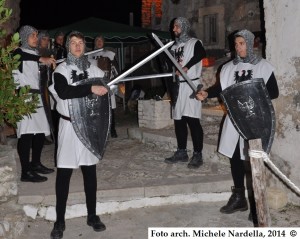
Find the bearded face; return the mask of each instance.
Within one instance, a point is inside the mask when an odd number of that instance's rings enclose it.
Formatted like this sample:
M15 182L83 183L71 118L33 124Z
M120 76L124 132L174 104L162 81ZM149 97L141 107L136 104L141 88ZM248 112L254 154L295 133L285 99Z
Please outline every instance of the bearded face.
M177 43L182 43L187 42L190 38L189 34L190 32L191 27L189 22L188 19L182 17L178 17L174 22L173 30L176 40Z

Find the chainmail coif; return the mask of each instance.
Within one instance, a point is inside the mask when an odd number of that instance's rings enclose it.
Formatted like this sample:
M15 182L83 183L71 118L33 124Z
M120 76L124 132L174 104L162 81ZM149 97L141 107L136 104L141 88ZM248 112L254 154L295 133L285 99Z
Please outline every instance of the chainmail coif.
M20 27L19 33L22 47L22 48L32 50L36 50L36 48L30 47L28 43L28 39L31 34L35 32L37 32L39 31L35 28L31 26L27 25Z
M245 58L242 58L236 54L236 56L233 61L234 66L240 62L245 63L249 63L255 65L260 62L261 58L262 59L261 57L256 55L253 51L254 39L254 34L251 32L245 29L240 31L234 34L235 39L237 37L242 37L245 39L246 43L247 50L247 54Z
M191 38L190 35L191 26L188 20L189 19L187 19L183 17L177 17L174 23L178 24L181 30L179 37L176 37L175 40L177 44L184 43L188 41Z
M49 31L40 31L38 34L38 41L40 45L41 39L45 37L50 38L50 36L48 32Z

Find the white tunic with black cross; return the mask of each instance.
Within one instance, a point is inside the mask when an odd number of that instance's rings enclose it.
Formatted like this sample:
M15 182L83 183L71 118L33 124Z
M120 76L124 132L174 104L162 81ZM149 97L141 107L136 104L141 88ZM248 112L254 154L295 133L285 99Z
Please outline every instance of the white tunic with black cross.
M19 70L14 70L13 73L14 81L21 86L30 85L31 89L38 90L39 88L39 65L38 61L39 57L34 50L25 49L21 47L21 48L17 49L16 53L21 55L21 61L20 65ZM33 134L44 133L46 136L50 134L50 129L42 102L40 93L39 95L39 102L37 110L36 108L36 113L33 113L29 116L25 116L22 120L17 123L17 130L16 128L17 137L20 138L22 134Z
M223 90L239 81L247 80L257 78L263 78L266 85L275 68L268 62L264 59L261 59L261 61L255 65L247 63L239 63L235 66L232 61L231 61L223 66L220 75L220 81L222 90ZM248 146L240 135L234 127L228 115L227 115L224 122L221 135L219 147L218 151L226 156L230 158L232 157L238 142L239 141L241 159L245 160L248 156Z
M98 163L99 159L86 148L77 136L75 132L71 122L67 120L61 118L59 122L58 142L57 157L57 168L77 168L83 165L93 165ZM68 84L69 85L73 83L72 77L72 71L76 71L76 75L84 74L84 72L78 69L78 67L74 65L68 65L68 67L64 61L56 68L53 77L53 84L48 88L54 97L57 102L57 110L62 116L70 117L68 99L61 99L58 95L55 89L55 81L58 80L54 78L55 73L59 73L65 78L59 78L63 80L66 79ZM103 77L105 73L97 67L92 65L87 70L88 78L97 77ZM78 86L74 86L75 88Z
M182 116L186 116L194 118L201 118L202 103L196 99L191 99L190 96L193 92L192 88L189 85L182 76L179 76L179 80L180 80L178 96L175 106L172 110L172 118L175 120L181 120ZM194 54L194 48L197 41L200 41L194 38L190 38L187 42L171 46L171 50L175 52L176 57L179 64L183 67L190 61ZM191 82L196 86L201 83L200 79L202 67L202 60L199 63L192 66L187 72L187 76L191 79L200 78Z

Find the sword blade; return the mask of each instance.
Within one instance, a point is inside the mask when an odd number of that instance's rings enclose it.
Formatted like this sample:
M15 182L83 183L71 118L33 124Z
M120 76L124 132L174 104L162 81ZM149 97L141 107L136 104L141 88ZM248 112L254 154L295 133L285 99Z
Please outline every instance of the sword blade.
M103 48L102 48L100 49L99 49L91 51L85 53L84 55L88 55L99 52L103 50ZM64 59L60 59L56 61L56 64L58 64L66 60L66 58L62 58Z
M172 41L164 45L160 47L162 48L160 48L144 59L126 71L118 76L113 80L106 85L110 86L117 83L123 78L124 78L138 68L146 63L159 54L163 51L164 51L174 43L174 41Z
M136 80L150 79L157 78L167 77L171 77L174 75L171 73L162 73L164 74L159 74L147 75L137 76L131 77L127 77L120 80L119 82L131 81ZM116 82L115 84L117 84Z
M164 51L170 59L181 74L195 93L198 91L196 87L192 82L184 71L183 72L182 66L179 65L179 64L169 51L166 48ZM164 46L164 45L157 36L156 34L152 33L153 38L154 38L160 47Z

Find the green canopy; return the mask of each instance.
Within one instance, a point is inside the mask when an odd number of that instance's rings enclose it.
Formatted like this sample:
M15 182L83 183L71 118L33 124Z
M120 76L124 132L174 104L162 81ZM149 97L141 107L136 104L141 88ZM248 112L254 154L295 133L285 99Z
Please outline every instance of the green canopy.
M131 46L148 42L151 40L150 33L155 33L159 38L167 40L171 40L171 36L170 32L149 29L145 28L131 26L101 19L93 17L88 18L71 24L52 29L49 30L50 37L53 38L56 32L61 31L67 34L72 31L75 30L83 33L86 39L87 45L88 48L92 49L94 40L95 37L100 34L104 37L106 42L105 45L109 47L117 48L119 53L121 69L123 69L124 65L124 47Z
M71 31L76 30L84 34L88 38L93 38L100 34L105 38L107 42L111 42L113 40L121 41L125 44L134 44L140 41L147 40L152 32L162 39L171 39L170 33L165 31L161 31L144 28L138 27L134 27L127 25L101 19L92 17L76 22L71 24L53 29L49 30L50 36L53 37L57 31L63 31L65 34Z

